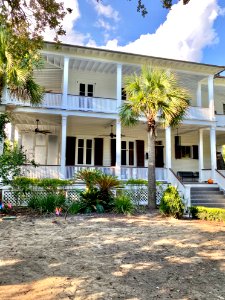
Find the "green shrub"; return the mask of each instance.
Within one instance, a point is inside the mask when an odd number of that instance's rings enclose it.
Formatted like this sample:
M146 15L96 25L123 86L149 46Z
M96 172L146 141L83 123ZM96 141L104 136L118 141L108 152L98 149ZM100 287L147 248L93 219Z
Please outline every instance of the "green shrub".
M179 219L180 218L182 217L184 210L184 205L178 191L176 187L172 186L168 186L166 190L164 191L160 204L159 209L161 213L168 216L172 216Z
M125 184L128 185L148 185L148 181L143 179L136 179L130 178L132 179L127 180Z
M96 188L91 188L91 189L84 191L80 193L80 203L81 205L80 212L84 213L99 212L101 213L104 212L104 204L102 200L100 198L100 193L98 189Z
M48 195L44 196L40 196L36 195L30 198L28 202L28 206L34 209L36 209L42 212L54 212L57 206L59 208L65 209L65 204L66 200L64 195L62 194L55 194L49 193Z
M96 181L96 179L100 177L102 173L102 172L96 169L83 169L79 171L75 174L75 178L76 182L78 180L84 181L84 182L86 185L86 189L89 190L94 188Z
M194 207L190 207L190 211L192 215L193 218L202 219L200 220L217 221L225 221L225 209L219 208L209 208L200 206L196 206Z
M72 202L70 205L69 203L68 213L72 214L76 214L80 212L82 208L82 205L80 201L76 201Z
M117 213L128 214L132 214L134 210L134 206L132 202L130 197L128 195L122 194L115 198L114 205L114 211Z

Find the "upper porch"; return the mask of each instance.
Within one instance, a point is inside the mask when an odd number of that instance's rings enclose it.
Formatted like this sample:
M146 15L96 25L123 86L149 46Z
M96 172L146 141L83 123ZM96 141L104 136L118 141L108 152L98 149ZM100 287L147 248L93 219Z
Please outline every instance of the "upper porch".
M224 113L225 96L225 86L222 79L214 78L216 74L224 70L224 67L187 62L133 54L78 46L62 45L57 49L53 43L46 43L45 47L42 53L44 63L43 68L34 72L34 76L36 80L45 90L44 100L40 106L32 108L33 110L42 109L51 109L48 113L51 113L52 109L61 110L74 111L90 113L118 114L118 109L126 98L124 91L124 86L125 78L133 73L140 74L141 66L147 64L157 67L166 69L176 74L179 84L188 90L191 96L190 103L190 108L186 116L186 120L215 121L215 110L219 113ZM13 105L17 107L30 107L29 103L24 102L13 99L5 92L2 98L2 103L6 105Z

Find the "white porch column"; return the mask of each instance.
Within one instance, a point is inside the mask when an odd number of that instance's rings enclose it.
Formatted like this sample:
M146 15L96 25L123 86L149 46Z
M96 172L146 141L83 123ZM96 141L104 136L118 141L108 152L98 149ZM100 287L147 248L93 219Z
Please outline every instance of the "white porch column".
M204 151L203 144L203 129L200 129L199 132L199 181L202 182L203 180L203 174L202 170L204 169L204 164L203 149Z
M61 135L61 154L60 171L60 177L63 179L67 178L66 177L66 166L65 168L66 160L66 145L67 127L67 116L62 116L62 120Z
M116 121L116 172L115 172L119 179L121 178L121 123L119 117ZM121 64L117 64L117 89L116 93L117 97L117 107L118 109L121 105L122 93L122 66Z
M120 180L121 178L121 124L120 119L117 119L116 122L116 177L117 175Z
M209 107L211 115L211 119L215 118L214 117L215 112L214 103L214 77L215 76L211 75L208 78L208 97Z
M68 84L69 62L69 57L64 57L64 61L63 78L63 91L62 104L62 108L65 109L67 108L67 102L68 88Z
M198 82L197 93L197 105L198 107L202 107L202 99L201 86L201 82Z
M118 109L121 105L122 93L122 66L121 64L117 64L117 107Z
M165 150L166 148L166 163L167 175L167 179L168 177L168 168L169 170L172 166L171 151L171 127L167 127L165 131L165 136L166 146Z
M210 142L211 158L211 175L213 180L215 180L215 169L217 169L216 151L216 129L215 127L211 127L210 130Z

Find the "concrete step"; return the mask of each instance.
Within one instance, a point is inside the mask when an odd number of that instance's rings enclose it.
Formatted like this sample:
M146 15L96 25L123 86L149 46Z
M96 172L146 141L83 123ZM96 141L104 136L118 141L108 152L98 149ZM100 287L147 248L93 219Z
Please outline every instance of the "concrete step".
M207 194L209 195L193 195L192 194L191 199L200 199L198 200L205 199L216 199L214 200L219 199L223 199L225 202L225 198L224 195L220 194L216 195L211 195Z
M211 195L222 194L222 195L224 194L223 191L219 190L213 191L215 190L211 191L212 190L208 191L204 190L205 191L191 191L191 195L205 195L209 194Z
M225 205L225 199L223 198L216 199L212 198L208 198L206 199L192 199L192 203L204 203L202 202L207 203L212 203L210 202L215 203L224 203Z
M219 189L218 186L209 186L207 185L203 187L191 187L191 205L194 206L201 206L219 208L225 208L225 197L224 192Z
M191 187L191 191L198 191L201 192L199 191L203 192L216 191L220 191L219 187Z
M192 203L192 206L201 206L213 208L225 208L225 203L217 203L219 204L211 203L200 203L202 204L196 203Z

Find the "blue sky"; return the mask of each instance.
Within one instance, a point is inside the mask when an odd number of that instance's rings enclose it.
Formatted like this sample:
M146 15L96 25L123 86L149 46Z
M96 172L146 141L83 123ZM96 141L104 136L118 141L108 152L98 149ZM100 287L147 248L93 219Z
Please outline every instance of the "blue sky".
M225 65L225 0L190 0L189 4L185 6L176 0L173 1L174 5L170 11L162 8L160 0L144 0L149 14L144 18L136 10L137 0L102 0L101 4L93 0L64 0L65 7L73 7L73 13L65 19L64 24L67 31L67 35L62 41L71 44L77 44L135 53L207 63L212 64ZM47 40L51 40L51 35L46 33Z

